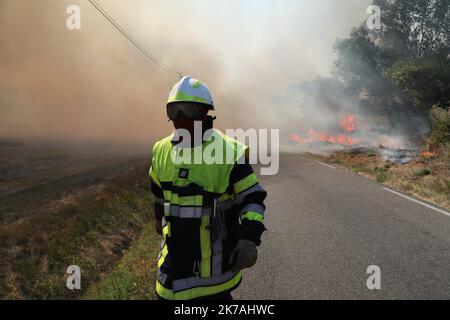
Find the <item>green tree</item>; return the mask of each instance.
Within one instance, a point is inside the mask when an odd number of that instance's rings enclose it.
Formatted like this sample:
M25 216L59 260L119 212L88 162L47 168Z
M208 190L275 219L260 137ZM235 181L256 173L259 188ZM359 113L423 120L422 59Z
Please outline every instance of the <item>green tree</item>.
M445 108L450 106L450 64L447 58L432 57L424 59L401 60L385 72L395 85L399 89L410 97L415 106L425 108L435 105Z
M397 52L399 56L406 59L421 58L426 58L432 56L447 56L450 52L450 0L411 0L407 1L395 0L375 0L374 4L379 5L382 10L382 16L383 28L378 32L373 32L379 42L381 47L393 49Z
M337 40L335 46L337 54L334 73L337 79L343 83L349 95L361 100L361 104L371 111L384 114L387 118L392 118L395 114L407 112L423 112L435 104L443 105L448 102L449 73L450 35L450 0L413 0L409 1L395 0L374 0L373 4L380 6L382 10L382 28L378 30L367 30L364 24L353 30L348 38Z

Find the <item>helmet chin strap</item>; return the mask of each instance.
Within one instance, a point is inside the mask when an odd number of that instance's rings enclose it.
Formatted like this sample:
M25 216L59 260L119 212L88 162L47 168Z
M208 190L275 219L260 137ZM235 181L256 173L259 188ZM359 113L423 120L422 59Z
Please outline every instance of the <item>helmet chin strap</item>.
M205 121L204 124L204 131L209 130L207 129L212 129L213 127L213 123L215 119L216 121L217 117L215 116L207 116Z

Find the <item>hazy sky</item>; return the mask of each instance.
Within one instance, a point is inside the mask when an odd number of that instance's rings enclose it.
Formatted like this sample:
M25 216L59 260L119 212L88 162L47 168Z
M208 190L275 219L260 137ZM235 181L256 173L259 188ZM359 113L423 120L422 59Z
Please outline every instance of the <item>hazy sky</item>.
M16 136L51 137L129 141L148 141L167 135L171 129L165 115L165 103L170 88L177 79L161 70L138 51L85 0L0 0L0 137ZM334 57L332 47L335 38L347 36L351 28L364 21L370 0L285 0L281 1L255 0L191 1L159 0L97 0L98 3L153 54L172 67L207 83L212 91L216 105L219 127L224 128L281 126L277 116L282 113L273 102L273 96L284 95L289 85L329 74ZM81 7L81 30L66 29L67 8L71 3Z

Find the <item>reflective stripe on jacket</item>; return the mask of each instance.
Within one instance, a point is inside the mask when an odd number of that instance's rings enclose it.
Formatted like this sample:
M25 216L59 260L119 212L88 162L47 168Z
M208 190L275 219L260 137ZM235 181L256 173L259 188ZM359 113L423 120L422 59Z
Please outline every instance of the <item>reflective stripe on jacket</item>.
M230 255L240 238L247 238L259 244L259 238L264 229L262 223L265 208L263 202L266 194L249 164L240 165L235 162L245 156L248 147L214 129L211 141L220 142L224 159L219 163L179 163L172 158L178 151L172 140L172 135L156 143L153 149L152 166L149 173L152 181L152 190L155 196L155 217L162 220L163 228L163 238L157 263L158 269L156 287L157 294L166 299L191 299L214 294L233 289L238 286L241 280L241 273L232 271L229 262ZM204 142L201 148L184 148L182 152L190 152L193 156L208 146L210 142ZM234 160L226 162L225 157L231 153Z

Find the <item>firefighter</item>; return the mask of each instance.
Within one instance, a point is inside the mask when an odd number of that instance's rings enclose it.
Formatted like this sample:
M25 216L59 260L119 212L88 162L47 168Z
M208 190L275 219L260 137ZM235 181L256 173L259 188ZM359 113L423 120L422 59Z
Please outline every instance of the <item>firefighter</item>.
M209 299L232 299L231 291L237 288L242 279L241 270L251 267L257 262L257 251L262 233L266 230L263 223L266 193L260 184L248 160L248 147L213 128L213 117L207 113L215 107L208 87L203 83L186 75L172 87L166 107L167 115L175 128L174 133L154 145L150 170L151 190L155 197L155 229L163 237L157 263L156 298L166 300ZM177 154L192 155L205 149L210 143L217 143L222 149L223 160L211 163L188 161L178 161ZM200 141L194 141L196 124L201 124L202 134ZM182 130L189 133L190 139L181 134ZM232 161L224 158L231 153Z

